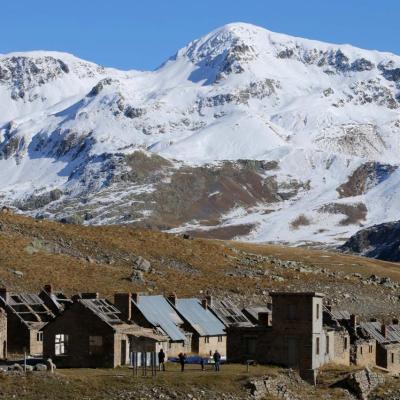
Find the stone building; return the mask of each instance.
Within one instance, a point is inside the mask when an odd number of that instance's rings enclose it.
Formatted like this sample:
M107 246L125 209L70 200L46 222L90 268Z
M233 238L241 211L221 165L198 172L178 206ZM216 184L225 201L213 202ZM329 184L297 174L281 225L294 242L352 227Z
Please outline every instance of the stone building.
M167 337L168 341L163 349L168 357L176 357L180 352L190 353L192 348L192 332L185 331L183 320L169 302L162 295L141 295L137 293L116 293L114 296L114 304L122 313L122 318L126 321L133 322L142 327L152 329L161 335Z
M344 360L344 363L348 364L346 352L344 348L344 332L323 326L323 306L322 302L324 295L320 293L310 292L300 293L276 292L271 294L273 309L273 318L268 317L270 313L260 313L257 326L249 327L232 327L228 328L227 356L229 361L239 361L254 360L261 363L271 363L299 369L301 376L310 381L314 381L318 368L334 360ZM335 342L339 340L343 339L341 349L335 356Z
M373 367L377 365L376 362L377 353L376 340L374 339L358 339L352 344L352 348L351 359L353 364L357 366L364 367Z
M52 286L53 285L47 284L49 285L45 285L41 292L39 294L40 299L42 300L47 307L51 310L54 315L57 315L63 312L68 305L72 304L72 300L66 296L60 291L55 291Z
M22 354L25 352L28 354L38 356L42 355L43 349L43 334L42 330L45 325L55 317L48 307L44 303L37 294L10 293L4 288L0 290L0 306L4 308L7 314L7 341L8 353Z
M167 298L177 311L179 315L184 321L184 329L192 333L191 349L191 353L203 356L211 356L217 349L223 358L226 356L226 337L225 326L208 308L208 300L204 299L201 301L195 298L178 299L176 295L172 295Z
M386 325L375 320L368 322L362 322L358 325L357 330L358 336L366 343L369 339L369 348L372 348L372 353L367 352L372 358L374 347L373 343L375 340L376 346L376 365L387 370L391 373L400 373L400 326L398 320L394 320L392 324ZM367 345L363 347L366 349ZM366 353L364 349L364 354Z
M132 324L125 323L121 318L121 312L108 301L97 297L91 298L83 298L76 297L73 303L61 314L44 328L44 357L50 357L58 367L63 368L78 367L95 368L99 367L110 368L129 364L131 351L158 351L165 344L166 338L156 334L150 329L144 329Z
M5 310L2 308L0 308L0 359L4 359L3 360L7 359L7 316Z

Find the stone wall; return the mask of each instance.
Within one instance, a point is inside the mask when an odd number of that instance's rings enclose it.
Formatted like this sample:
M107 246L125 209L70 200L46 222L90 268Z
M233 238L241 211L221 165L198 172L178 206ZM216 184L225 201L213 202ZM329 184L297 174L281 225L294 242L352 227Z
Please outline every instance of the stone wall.
M113 368L120 364L116 362L114 354L115 350L118 346L114 338L115 333L113 329L81 304L78 302L70 306L66 311L43 328L43 350L45 359L50 357L58 367L96 367ZM55 355L55 335L60 334L68 335L67 351L65 355ZM89 346L89 336L97 336L101 337L102 345L98 352L91 352Z
M222 356L226 356L227 352L227 339L225 334L221 336L206 336L208 337L200 336L193 336L193 343L196 341L198 344L197 348L199 356L209 356L213 354L217 350Z
M350 337L347 331L344 330L334 331L334 347L333 351L334 351L332 362L336 364L341 365L350 366Z
M354 354L353 358L355 366L368 367L372 367L376 365L377 359L377 349L376 340L372 339L368 340L360 340L353 344L353 350ZM383 357L386 358L386 355Z
M387 369L392 373L400 373L400 343L396 343L392 344L388 344L384 345L378 344L376 350L376 356L377 364L382 367Z
M0 359L6 359L7 357L7 316L5 311L1 308L0 309Z

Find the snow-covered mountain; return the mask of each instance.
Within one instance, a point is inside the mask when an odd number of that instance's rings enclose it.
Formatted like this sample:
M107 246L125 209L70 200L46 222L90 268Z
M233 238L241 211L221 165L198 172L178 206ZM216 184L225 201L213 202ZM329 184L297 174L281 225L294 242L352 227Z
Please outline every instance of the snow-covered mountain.
M400 57L389 53L363 50L347 45L334 45L279 34L248 24L236 23L227 25L187 45L156 70L148 72L132 71L125 72L102 67L67 54L51 52L12 53L0 56L0 201L31 215L97 224L108 223L133 223L175 231L203 231L204 235L228 238L239 237L255 241L340 243L363 226L399 219L400 210Z

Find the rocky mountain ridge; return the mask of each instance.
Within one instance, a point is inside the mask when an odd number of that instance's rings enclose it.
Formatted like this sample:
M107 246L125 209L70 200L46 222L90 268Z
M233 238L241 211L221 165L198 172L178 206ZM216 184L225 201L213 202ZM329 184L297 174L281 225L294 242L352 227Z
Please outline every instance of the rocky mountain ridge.
M91 224L130 223L176 232L186 231L203 236L277 242L338 245L363 226L397 219L399 183L400 83L400 56L359 49L346 45L333 45L274 33L252 25L238 23L224 26L187 45L153 72L121 71L102 67L67 54L50 52L13 53L0 56L0 201L32 216Z

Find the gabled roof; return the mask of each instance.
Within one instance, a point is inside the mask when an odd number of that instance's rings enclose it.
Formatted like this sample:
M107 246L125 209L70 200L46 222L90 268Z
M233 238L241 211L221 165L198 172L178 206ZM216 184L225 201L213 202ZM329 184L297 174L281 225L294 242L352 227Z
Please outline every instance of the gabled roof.
M31 328L39 329L44 326L47 322L51 321L55 316L39 297L37 294L17 293L7 293L6 298L0 297L8 313L11 312L17 316L26 325Z
M167 300L162 295L147 296L141 295L137 303L132 300L134 304L140 311L149 323L155 327L159 328L166 334L167 334L172 341L185 341L186 339L185 333L179 328L184 323L177 313Z
M204 308L199 300L194 298L187 299L176 299L175 307L178 311L200 336L208 336L225 335L225 325L209 310Z
M229 300L226 299L222 300L212 299L211 305L208 306L224 324L226 326L253 326L253 325L240 309Z
M365 331L367 335L381 344L394 343L400 343L400 325L387 325L386 328L387 335L384 337L381 332L381 326L382 326L380 322L360 322L360 327Z

